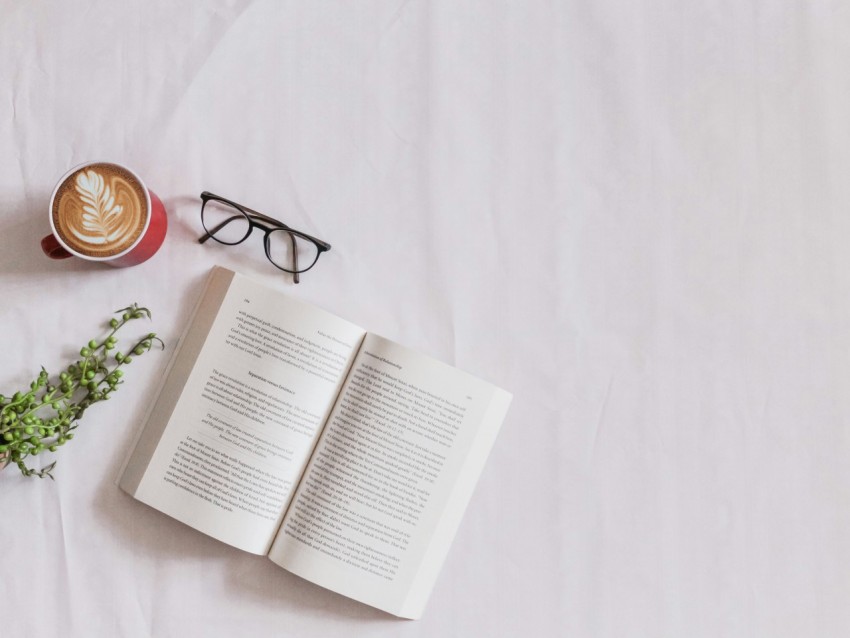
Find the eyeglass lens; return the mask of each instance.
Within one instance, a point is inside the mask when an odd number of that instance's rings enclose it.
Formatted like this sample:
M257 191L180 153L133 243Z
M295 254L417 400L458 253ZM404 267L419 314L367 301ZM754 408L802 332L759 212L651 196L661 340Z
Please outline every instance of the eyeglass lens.
M268 257L275 265L285 270L301 272L311 267L316 261L319 255L318 247L313 242L305 240L285 230L280 229L271 231L268 235Z
M225 203L215 200L206 200L202 209L202 223L206 232L219 242L227 244L236 244L244 240L251 230L249 219L243 212Z

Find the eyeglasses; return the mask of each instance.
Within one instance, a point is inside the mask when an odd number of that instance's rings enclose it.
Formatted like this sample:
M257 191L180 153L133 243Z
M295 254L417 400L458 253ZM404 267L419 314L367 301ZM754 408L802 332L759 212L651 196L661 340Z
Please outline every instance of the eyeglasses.
M279 269L294 275L294 283L299 283L299 274L312 268L322 253L331 249L331 245L314 237L293 229L277 220L220 196L204 191L200 196L202 201L201 220L206 233L198 239L201 244L211 238L225 245L236 245L246 240L255 227L265 232L264 245L266 255L270 262Z

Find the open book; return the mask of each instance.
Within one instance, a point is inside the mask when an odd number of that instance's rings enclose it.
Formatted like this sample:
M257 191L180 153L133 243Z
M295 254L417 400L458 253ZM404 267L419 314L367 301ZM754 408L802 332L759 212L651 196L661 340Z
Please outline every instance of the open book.
M508 393L447 365L396 344L311 305L286 296L218 266L212 272L190 322L164 375L162 386L119 479L119 486L137 499L206 534L248 552L265 555L280 566L319 585L401 617L419 618L512 397Z

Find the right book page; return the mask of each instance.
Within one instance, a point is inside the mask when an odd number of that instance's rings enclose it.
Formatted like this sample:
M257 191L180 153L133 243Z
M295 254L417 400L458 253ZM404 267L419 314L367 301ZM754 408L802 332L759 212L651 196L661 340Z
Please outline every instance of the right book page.
M268 557L289 571L334 591L402 617L419 618L512 397L508 393L463 372L376 335L367 334L283 522Z

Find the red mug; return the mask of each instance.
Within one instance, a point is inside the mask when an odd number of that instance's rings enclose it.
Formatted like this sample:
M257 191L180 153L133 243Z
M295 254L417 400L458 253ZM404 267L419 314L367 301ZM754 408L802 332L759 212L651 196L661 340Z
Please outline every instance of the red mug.
M138 174L123 165L112 162L87 162L69 170L58 182L51 196L49 210L50 222L52 233L41 240L41 247L45 254L52 259L61 259L76 257L89 261L98 261L114 267L125 267L140 264L154 255L163 243L167 229L167 215L161 200L148 188ZM145 215L143 224L138 235L132 244L114 254L99 256L84 253L71 247L58 232L54 218L54 202L61 188L71 177L89 167L96 169L96 165L115 167L119 172L124 171L134 178L144 193L143 211ZM105 197L109 197L108 185ZM103 187L103 177L99 183Z

